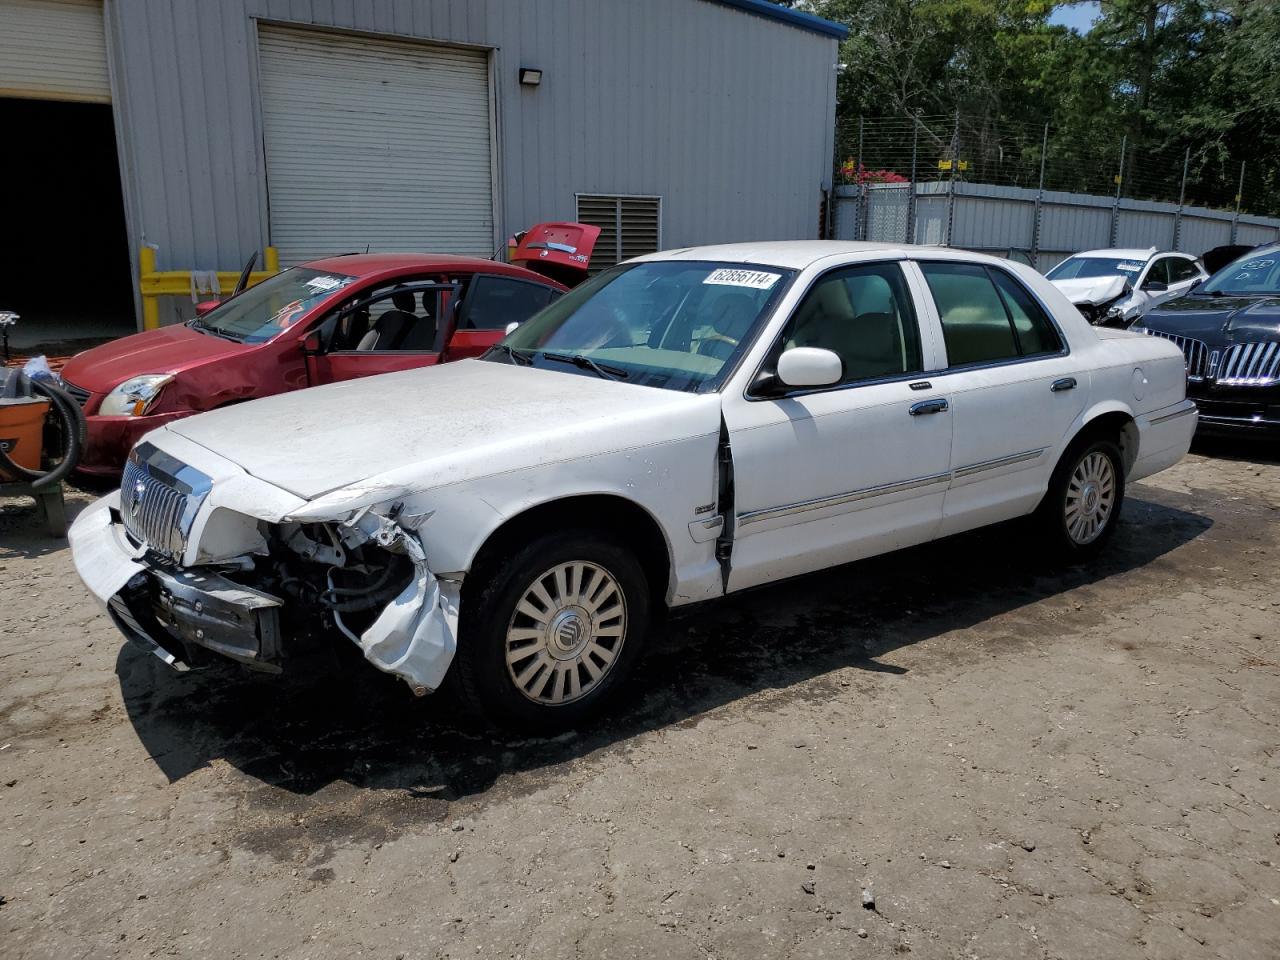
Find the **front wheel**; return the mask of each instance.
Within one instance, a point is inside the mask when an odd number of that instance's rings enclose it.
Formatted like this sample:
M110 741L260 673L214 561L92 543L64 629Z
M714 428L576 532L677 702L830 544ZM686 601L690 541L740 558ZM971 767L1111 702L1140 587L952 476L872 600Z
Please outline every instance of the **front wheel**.
M464 601L457 665L461 690L467 701L490 721L515 730L545 732L574 726L606 707L640 655L650 621L650 588L643 568L629 551L611 540L586 532L568 532L540 537L497 565L477 594Z
M1075 444L1064 454L1051 479L1048 491L1037 512L1039 524L1056 556L1068 562L1080 562L1096 556L1114 532L1124 497L1124 472L1121 451L1111 440L1098 439Z

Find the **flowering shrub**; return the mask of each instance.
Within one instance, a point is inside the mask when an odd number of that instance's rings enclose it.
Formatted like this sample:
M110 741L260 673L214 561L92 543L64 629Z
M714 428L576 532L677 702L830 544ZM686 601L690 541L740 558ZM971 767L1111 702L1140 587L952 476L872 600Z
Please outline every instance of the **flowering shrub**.
M862 165L851 159L846 161L841 165L840 172L846 182L860 184L908 184L910 179L887 169L868 170Z

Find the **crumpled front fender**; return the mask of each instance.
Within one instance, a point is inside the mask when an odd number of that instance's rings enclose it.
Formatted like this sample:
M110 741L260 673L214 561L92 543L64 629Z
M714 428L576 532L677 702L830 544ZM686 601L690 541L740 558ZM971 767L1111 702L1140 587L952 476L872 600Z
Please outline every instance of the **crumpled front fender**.
M415 579L382 612L377 619L360 637L360 646L367 660L380 669L404 679L418 696L432 692L440 686L456 652L459 609L460 582L436 579L424 562L416 563Z
M417 535L388 517L366 513L344 525L356 537L368 536L385 547L400 545L414 563L414 576L401 593L385 607L374 622L356 641L370 663L382 670L404 679L419 697L432 692L440 686L456 652L461 582L439 578L430 570L422 544Z

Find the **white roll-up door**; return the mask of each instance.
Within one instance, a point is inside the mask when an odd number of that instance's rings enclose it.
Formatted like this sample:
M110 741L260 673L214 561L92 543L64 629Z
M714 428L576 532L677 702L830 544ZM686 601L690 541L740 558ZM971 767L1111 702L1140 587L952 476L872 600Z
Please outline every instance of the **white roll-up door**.
M272 241L286 264L352 251L425 251L491 256L494 250L489 79L486 53L414 42L403 42L263 25L259 26L260 76Z
M0 96L108 103L111 99L108 72L102 0L0 0Z

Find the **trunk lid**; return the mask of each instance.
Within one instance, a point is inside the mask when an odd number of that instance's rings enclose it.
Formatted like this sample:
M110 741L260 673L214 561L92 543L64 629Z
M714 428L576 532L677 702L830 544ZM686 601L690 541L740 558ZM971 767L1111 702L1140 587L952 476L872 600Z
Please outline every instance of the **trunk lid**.
M510 258L511 262L547 277L571 288L587 278L590 258L601 231L599 227L582 223L549 222L535 225L524 234Z

